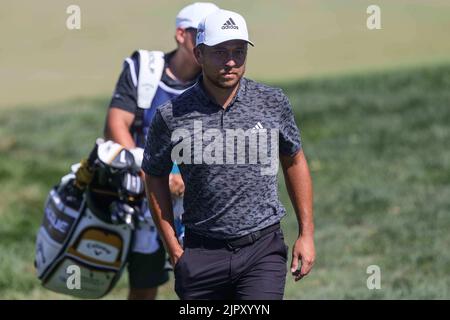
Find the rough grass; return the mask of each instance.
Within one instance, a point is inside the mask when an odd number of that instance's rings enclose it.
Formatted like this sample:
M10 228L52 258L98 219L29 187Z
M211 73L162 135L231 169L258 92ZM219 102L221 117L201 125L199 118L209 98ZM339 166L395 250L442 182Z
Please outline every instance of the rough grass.
M321 80L305 81L283 85L293 104L314 181L316 228L317 262L312 274L297 284L288 276L285 298L290 299L338 299L449 298L450 276L450 234L450 150L447 145L450 138L450 64L437 67ZM85 156L102 130L108 99L72 100L60 105L22 108L0 114L0 258L0 299L64 299L69 298L43 289L35 277L33 265L35 236L42 217L43 202L48 191L68 169L70 165ZM280 195L290 212L282 222L291 248L297 232L296 221L281 179ZM378 265L381 269L381 290L368 290L366 286L368 265ZM127 278L125 274L108 299L124 299L127 293ZM175 299L171 282L161 289L160 299Z

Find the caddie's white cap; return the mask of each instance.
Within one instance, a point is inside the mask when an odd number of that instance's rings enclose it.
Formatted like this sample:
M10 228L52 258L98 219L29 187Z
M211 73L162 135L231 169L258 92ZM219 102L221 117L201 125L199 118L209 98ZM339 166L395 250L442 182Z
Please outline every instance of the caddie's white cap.
M220 9L206 16L198 26L197 30L196 45L204 44L208 46L213 46L226 41L233 40L244 40L253 46L253 43L249 40L247 26L244 18L240 14L230 11Z
M181 9L176 18L176 27L185 29L190 28L197 28L199 23L208 15L213 12L219 10L219 7L212 3L202 2L196 2Z

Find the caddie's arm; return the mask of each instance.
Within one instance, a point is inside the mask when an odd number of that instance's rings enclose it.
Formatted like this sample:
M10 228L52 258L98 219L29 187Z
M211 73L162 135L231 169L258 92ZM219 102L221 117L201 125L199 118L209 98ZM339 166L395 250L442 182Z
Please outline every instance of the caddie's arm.
M130 130L134 120L137 106L137 90L132 75L136 70L131 69L129 64L125 63L117 81L112 99L111 100L105 123L104 131L104 135L107 140L111 140L122 145L128 149L132 149L136 147L132 136Z
M108 112L105 125L104 132L105 139L113 141L120 144L132 152L136 159L136 155L133 151L136 147L135 143L130 132L130 129L133 123L135 116L134 114L116 107L111 107ZM182 196L184 192L184 183L180 174L170 174L169 183L171 194L175 196ZM137 162L143 161L141 160Z
M104 135L107 140L111 140L122 145L123 146L128 149L132 149L136 147L135 143L131 135L130 130L134 120L135 115L132 113L121 109L116 107L111 107L108 111L104 131Z
M297 282L299 280L309 273L313 266L315 258L314 233L313 210L313 193L311 177L307 162L302 149L293 156L280 155L280 160L283 170L286 186L297 218L299 230L299 234L292 251L291 271ZM298 261L301 260L301 267L298 271Z

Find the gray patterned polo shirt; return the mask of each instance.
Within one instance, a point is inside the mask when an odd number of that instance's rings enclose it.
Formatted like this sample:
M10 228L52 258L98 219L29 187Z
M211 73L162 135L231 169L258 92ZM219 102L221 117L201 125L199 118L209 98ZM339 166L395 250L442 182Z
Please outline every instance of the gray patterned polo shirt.
M164 176L170 173L173 161L178 164L185 186L183 222L187 229L204 236L219 239L230 239L242 236L279 222L286 212L278 197L278 184L277 177L279 154L293 156L301 149L301 140L289 100L280 89L267 86L245 78L241 79L237 94L228 107L224 109L213 101L204 90L201 77L197 84L176 98L159 107L149 129L144 154L142 168L147 175Z

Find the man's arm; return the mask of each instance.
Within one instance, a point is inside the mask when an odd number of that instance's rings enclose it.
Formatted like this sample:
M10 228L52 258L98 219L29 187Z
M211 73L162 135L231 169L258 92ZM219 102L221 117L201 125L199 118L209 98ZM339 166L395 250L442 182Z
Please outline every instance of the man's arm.
M280 155L280 159L288 192L296 214L299 226L299 234L292 251L291 273L295 276L295 281L299 280L309 273L314 263L315 258L314 235L313 208L313 194L311 177L306 159L302 149L292 157ZM298 260L301 260L301 268L298 272Z
M135 82L132 75L136 73L134 67L138 62L137 57L133 56L129 57L135 62L133 64L125 63L117 81L109 106L104 129L104 135L106 139L111 140L122 145L128 149L136 148L132 135L131 137L130 129L134 120L137 107L137 91Z
M174 225L174 218L172 204L169 187L169 176L159 177L145 174L145 182L147 195L153 219L167 251L169 255L173 267L184 252L178 241Z
M130 150L136 147L135 143L130 133L130 129L132 124L134 120L135 115L134 114L116 107L111 107L108 112L104 131L104 135L107 140L111 140L115 142L120 144L126 148ZM184 183L180 175L174 175L170 174L170 189L172 194L176 196L182 196L184 192Z
M134 120L135 115L133 113L114 107L110 107L108 111L104 132L105 138L116 142L128 149L132 149L136 147L135 143L130 133L130 128Z

